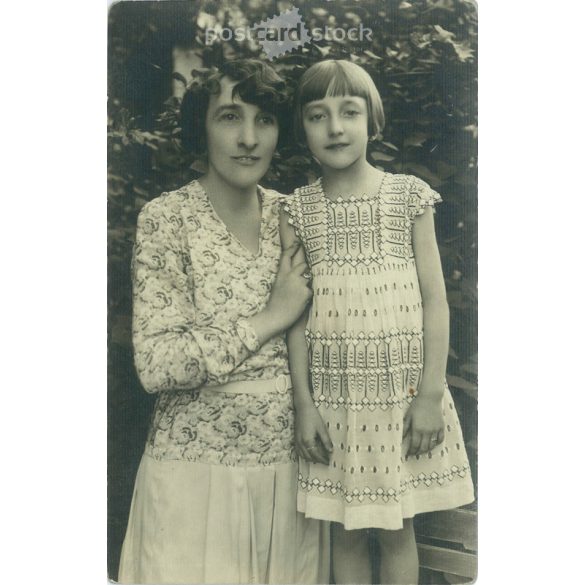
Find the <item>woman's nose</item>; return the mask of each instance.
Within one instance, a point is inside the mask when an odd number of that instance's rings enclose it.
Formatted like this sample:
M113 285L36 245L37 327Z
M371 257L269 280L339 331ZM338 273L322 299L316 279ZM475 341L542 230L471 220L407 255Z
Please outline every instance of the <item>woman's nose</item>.
M255 125L253 121L248 122L244 122L241 127L241 131L239 137L239 143L249 149L254 148L258 144L258 140Z

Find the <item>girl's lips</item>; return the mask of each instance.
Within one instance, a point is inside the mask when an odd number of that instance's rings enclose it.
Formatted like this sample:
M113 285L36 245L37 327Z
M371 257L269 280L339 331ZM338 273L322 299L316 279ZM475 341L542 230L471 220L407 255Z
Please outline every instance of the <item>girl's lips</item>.
M336 143L326 146L325 148L329 150L338 150L350 145L347 143Z

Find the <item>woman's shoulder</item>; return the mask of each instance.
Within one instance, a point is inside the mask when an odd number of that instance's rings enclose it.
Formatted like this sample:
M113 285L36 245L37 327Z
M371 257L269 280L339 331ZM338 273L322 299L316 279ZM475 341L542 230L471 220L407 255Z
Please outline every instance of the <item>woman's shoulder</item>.
M140 211L140 215L149 216L156 216L167 217L182 213L183 210L190 206L200 190L198 181L194 181L174 190L162 192L160 195L146 203Z
M286 197L286 195L274 189L264 187L260 186L264 199L266 203L276 205Z

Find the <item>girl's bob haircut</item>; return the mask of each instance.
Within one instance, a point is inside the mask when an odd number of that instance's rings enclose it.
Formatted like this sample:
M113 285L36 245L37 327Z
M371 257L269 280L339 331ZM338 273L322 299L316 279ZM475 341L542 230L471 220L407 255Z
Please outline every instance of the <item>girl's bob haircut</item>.
M227 62L206 72L188 85L180 107L180 139L184 149L196 155L206 154L207 146L206 117L211 96L220 94L221 89L220 82L222 78L227 77L236 83L233 89L232 98L239 97L243 102L258 106L260 110L274 114L278 120L280 125L289 100L284 80L268 64L256 59L240 59Z
M368 125L368 134L373 138L380 137L385 124L385 119L383 105L380 95L370 75L361 67L349 61L343 60L325 60L312 65L302 76L296 91L294 111L295 123L295 135L298 141L306 142L306 138L303 126L303 108L307 103L329 97L346 96L363 97L367 103Z

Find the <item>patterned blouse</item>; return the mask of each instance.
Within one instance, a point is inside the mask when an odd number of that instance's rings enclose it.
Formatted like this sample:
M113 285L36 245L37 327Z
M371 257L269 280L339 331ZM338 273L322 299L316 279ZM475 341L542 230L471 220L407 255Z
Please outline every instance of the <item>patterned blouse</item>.
M139 377L146 391L159 393L146 447L146 452L158 459L179 459L228 464L264 464L294 459L292 428L293 419L291 391L262 394L231 394L198 390L201 386L212 387L234 381L275 378L288 372L287 350L283 334L277 335L260 347L255 333L247 319L265 307L280 258L279 213L279 193L261 188L262 210L259 250L255 255L231 233L215 211L200 183L195 181L173 192L166 193L145 205L139 216L133 262L133 336L135 363Z

